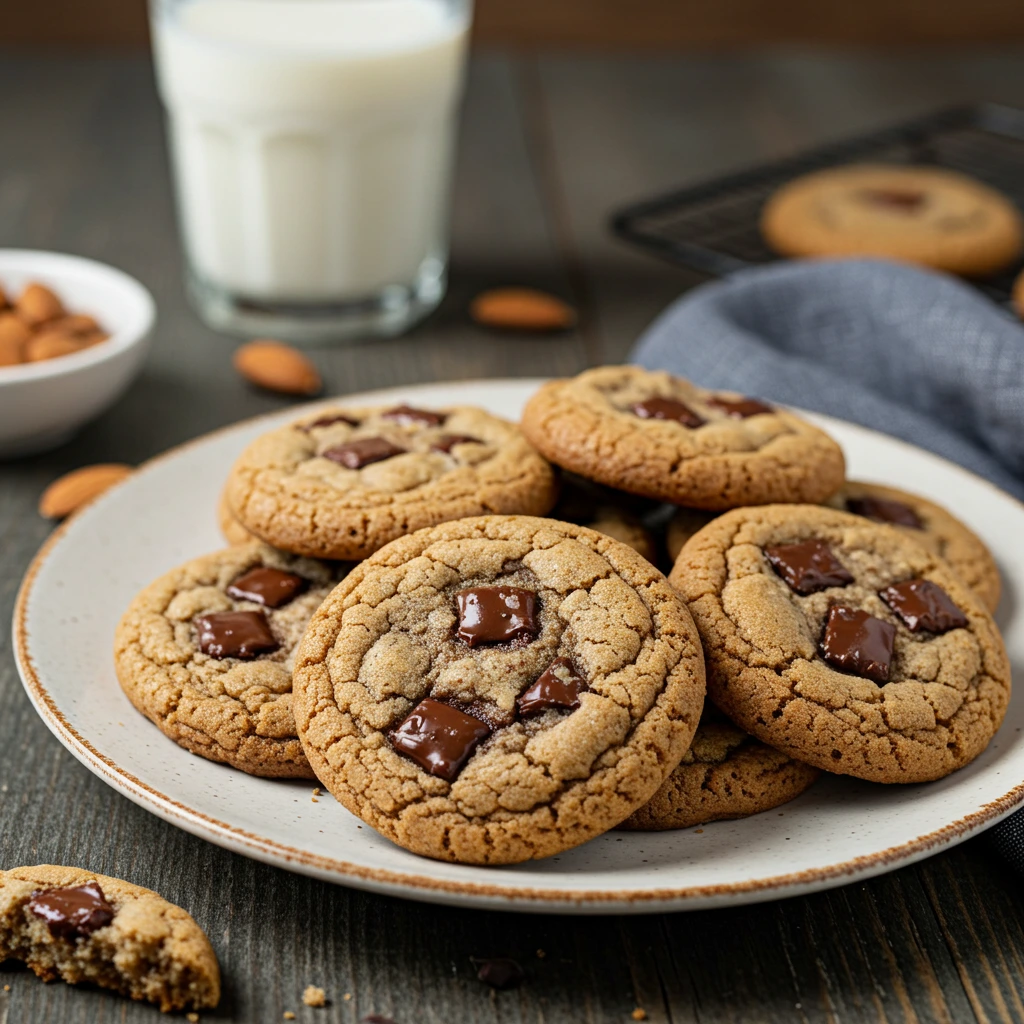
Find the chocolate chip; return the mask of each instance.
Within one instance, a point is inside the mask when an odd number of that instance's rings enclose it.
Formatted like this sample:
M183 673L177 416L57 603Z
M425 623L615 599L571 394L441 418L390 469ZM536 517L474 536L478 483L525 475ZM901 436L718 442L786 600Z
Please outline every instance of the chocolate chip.
M410 425L437 426L445 423L446 415L429 410L418 409L407 405L400 405L381 414L383 418L393 420L403 425Z
M486 723L451 706L431 698L425 698L419 702L400 724L389 735L390 744L396 751L412 760L429 773L450 782L455 779L476 748L492 731Z
M482 444L484 442L477 438L465 435L444 434L433 441L430 445L431 450L447 453L450 453L453 447L460 444L471 443Z
M890 209L897 212L912 213L916 212L925 204L927 197L926 193L918 190L891 188L866 188L861 190L859 194L863 201L876 206Z
M706 421L683 403L672 399L656 397L635 404L631 407L634 414L641 418L647 419L670 420L676 421L689 428L695 428L701 426Z
M473 958L470 959L477 969L478 979L493 988L501 990L519 987L525 980L525 973L522 968L515 960L508 958Z
M940 634L956 628L965 628L968 624L967 617L942 588L929 580L915 579L892 585L879 592L880 596L911 632L925 631Z
M894 625L860 610L844 606L835 605L830 608L824 636L821 646L823 656L828 663L839 669L867 677L881 683L888 681L896 629Z
M724 411L732 418L744 418L767 413L771 413L775 411L772 407L756 399L748 397L737 399L729 399L719 396L714 396L707 399L707 404Z
M72 943L111 923L114 918L116 911L106 898L97 882L91 881L81 886L34 891L25 905L29 911L46 922L50 932L55 937Z
M339 423L344 423L354 427L359 426L360 421L343 414L338 413L324 416L300 427L305 433L315 428L321 428L333 425Z
M261 611L231 611L198 616L193 620L198 631L200 651L218 659L233 657L241 659L251 659L261 654L276 651L280 645L271 632L265 613Z
M235 599L255 602L273 609L281 607L294 599L305 590L308 584L304 578L296 574L270 567L258 566L237 577L226 589L226 593Z
M535 638L540 629L537 619L537 595L532 591L514 587L492 586L466 589L455 594L459 615L458 637L472 647L487 643L506 643L521 637Z
M369 437L355 440L331 447L322 453L323 457L354 470L379 461L404 453L405 449L399 447L382 437Z
M530 717L551 709L574 710L580 706L579 694L587 688L587 683L576 671L569 658L559 657L553 661L539 678L524 692L516 699L521 717Z
M776 573L798 594L806 595L818 592L834 586L845 586L853 582L854 577L836 557L827 544L817 538L792 544L765 547L765 554Z
M845 507L852 513L878 522L895 524L921 530L925 527L917 513L909 506L899 501L869 496L857 498L847 498Z

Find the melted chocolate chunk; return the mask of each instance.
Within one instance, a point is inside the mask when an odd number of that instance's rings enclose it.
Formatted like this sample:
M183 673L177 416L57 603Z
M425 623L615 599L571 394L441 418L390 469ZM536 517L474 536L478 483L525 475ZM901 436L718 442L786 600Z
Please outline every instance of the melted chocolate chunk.
M531 717L550 709L573 710L580 706L579 694L587 688L587 683L576 671L571 661L564 657L557 657L539 678L516 699L521 717Z
M471 957L471 961L477 969L477 979L493 988L501 990L519 987L525 980L525 973L520 965L515 960L508 958L481 958Z
M264 611L234 611L213 613L195 617L194 622L198 632L200 651L218 659L231 657L247 660L276 650L281 646L271 632Z
M915 213L925 204L927 197L926 193L916 190L893 188L867 188L860 191L861 198L868 204L904 213Z
M352 469L359 469L367 465L405 453L405 449L399 447L382 437L369 437L355 440L331 447L322 453L323 457Z
M966 616L941 587L929 580L915 579L892 585L879 592L880 596L911 632L925 631L940 634L956 628L964 628L969 624Z
M635 404L631 407L634 414L644 419L672 420L690 428L696 428L704 424L704 419L683 403L672 399L655 397Z
M409 758L429 773L450 782L455 779L476 748L492 731L486 723L451 706L431 698L425 698L417 704L409 714L389 735L392 747L399 753Z
M868 496L857 498L847 498L846 503L847 510L854 514L879 522L900 525L920 530L925 528L923 522L911 507L899 501Z
M458 637L471 647L489 643L506 643L522 637L535 638L540 628L537 618L537 596L535 592L515 587L493 586L466 589L455 594L459 616Z
M305 590L308 584L304 578L296 574L265 566L258 566L237 577L226 589L226 593L235 599L255 602L273 609L279 608L293 600Z
M835 605L830 608L821 648L824 659L834 667L884 683L889 677L896 627L863 611L843 606Z
M714 396L707 399L707 404L724 411L732 418L744 418L767 413L771 413L775 411L772 407L754 398L729 399L718 396Z
M835 586L845 586L853 582L854 577L835 556L827 544L817 539L785 545L770 546L764 549L765 554L776 573L798 594L807 595Z
M91 881L81 886L34 891L25 906L31 913L45 921L52 936L70 942L76 942L111 923L116 912L106 898L97 882Z
M471 443L482 444L484 442L477 438L465 435L444 434L433 441L430 445L431 450L437 451L445 453L450 453L453 447L460 444Z
M346 415L338 413L324 416L310 423L306 424L299 428L308 433L311 429L325 427L339 423L344 423L354 427L359 426L360 422Z
M400 405L381 414L383 418L393 420L403 425L439 426L447 419L446 415L429 410L418 409L407 405Z

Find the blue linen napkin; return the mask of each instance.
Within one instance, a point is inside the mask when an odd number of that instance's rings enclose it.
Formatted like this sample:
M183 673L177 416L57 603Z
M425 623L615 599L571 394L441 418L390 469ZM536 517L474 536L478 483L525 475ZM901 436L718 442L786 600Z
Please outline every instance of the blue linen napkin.
M935 272L880 260L786 261L741 272L689 292L663 312L635 345L630 360L644 367L673 371L705 387L727 389L825 413L894 435L965 466L1019 498L1024 498L1024 325L967 284ZM998 851L1024 872L1024 811L1019 811L989 832Z

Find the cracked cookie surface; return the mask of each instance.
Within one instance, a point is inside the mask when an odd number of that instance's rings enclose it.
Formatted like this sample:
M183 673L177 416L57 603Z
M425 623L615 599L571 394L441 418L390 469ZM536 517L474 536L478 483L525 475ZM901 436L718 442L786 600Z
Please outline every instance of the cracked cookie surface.
M115 662L119 681L133 705L179 745L192 752L259 776L313 778L297 736L292 704L292 658L312 614L349 566L291 556L256 541L192 560L155 581L135 598L119 623L115 640ZM210 617L236 612L250 613L249 621L241 620L244 628L260 630L262 617L271 638L262 637L262 652L245 649L236 657L218 649L203 653L201 624ZM283 590L262 600L228 593L233 584L259 568L274 570L278 586L297 576L294 596Z
M990 551L974 532L940 505L918 495L878 484L848 480L839 491L825 502L827 506L854 513L876 521L888 523L940 556L980 598L989 611L995 613L1002 590L999 570ZM714 518L713 514L693 509L679 508L668 525L666 540L670 558L674 561L687 541Z
M546 514L556 499L558 487L551 467L531 446L515 425L474 407L453 407L439 410L415 409L405 406L325 409L261 436L246 449L231 471L226 490L230 510L245 529L280 549L317 558L361 559L397 537L444 521L490 513Z
M651 799L618 827L625 830L654 831L687 828L717 820L741 818L775 808L795 798L811 786L820 775L820 771L758 741L718 713L713 705L707 703L691 745L681 762Z
M208 938L188 913L151 891L122 880L71 867L41 865L0 871L0 961L10 958L23 961L46 982L60 978L69 983L89 983L157 1004L163 1011L212 1008L220 1001L220 976L217 960Z
M445 524L396 540L357 567L329 596L311 622L297 654L295 673L296 720L306 752L319 779L343 805L400 846L436 859L482 864L512 863L544 857L582 843L621 822L654 794L688 748L701 711L704 691L703 658L692 618L663 575L630 548L604 535L566 523L521 516L487 516ZM435 729L432 754L445 753L447 763L429 772L416 744L440 715L460 733L458 751L443 751ZM496 587L519 610L507 618L479 616L478 609L493 606ZM493 631L505 629L506 642L482 639L481 624Z
M649 498L713 510L778 501L823 501L844 482L844 462L841 448L826 434L792 413L733 393L708 391L667 373L628 366L608 366L589 370L573 378L548 382L529 400L523 414L522 431L541 453L562 467L594 481Z
M970 762L986 747L1002 720L1010 697L1010 665L997 627L979 599L938 556L892 527L823 507L781 505L734 510L717 518L685 544L669 579L687 601L701 635L707 662L709 696L741 728L796 759L828 771L881 782L915 782L939 778ZM922 628L922 617L903 618L888 588L915 580L942 591L954 608L933 601L937 629ZM773 570L766 548L781 569ZM833 662L825 661L822 640ZM788 553L799 544L800 558ZM953 628L961 615L967 625Z

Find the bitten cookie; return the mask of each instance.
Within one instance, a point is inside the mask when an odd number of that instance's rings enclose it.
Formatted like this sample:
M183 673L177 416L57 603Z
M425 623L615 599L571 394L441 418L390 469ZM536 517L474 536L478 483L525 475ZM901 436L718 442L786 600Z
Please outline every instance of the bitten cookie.
M574 378L549 382L538 390L524 409L522 428L528 439L548 458L567 469L608 486L659 500L713 510L776 501L820 501L832 494L844 480L844 462L841 449L829 436L794 414L736 394L707 391L671 374L627 366L609 366L588 370Z
M226 494L232 512L245 529L278 548L311 557L357 559L365 557L389 541L420 528L463 517L491 513L545 514L557 497L557 484L550 465L531 447L516 426L473 406L431 410L400 406L324 410L260 437L246 449L230 473Z
M0 871L0 961L10 958L23 961L45 982L60 978L71 984L88 982L135 999L155 1003L164 1011L212 1008L220 1001L220 976L217 960L208 938L186 911L169 903L154 892L117 879L71 867L41 865Z
M719 714L712 704L706 705L691 746L680 763L652 799L618 827L625 830L656 831L687 828L716 820L742 818L777 807L795 798L811 786L821 772L761 743Z
M826 169L796 179L774 192L762 211L761 228L766 241L775 251L788 256L880 256L916 263L967 276L983 276L1001 270L1018 258L1024 235L1020 212L1005 196L972 178L940 168L890 165L858 165Z
M305 750L319 779L342 804L391 840L414 852L442 860L481 864L507 864L545 857L587 841L614 826L651 798L688 748L700 715L704 690L702 653L691 617L662 574L629 547L595 531L551 520L493 515L433 527L393 542L357 567L332 593L312 620L298 652L295 675L296 719Z
M881 782L917 782L939 778L970 762L985 748L1003 719L1010 695L1010 669L1000 634L982 602L938 556L895 529L846 513L813 506L767 506L726 512L694 536L680 554L669 580L688 602L701 636L707 661L709 696L742 729L794 758L829 771Z
M134 599L116 629L115 662L120 684L135 707L179 745L192 752L258 776L313 778L297 737L292 707L292 657L311 616L349 565L333 565L288 555L255 541L192 560L155 581Z

